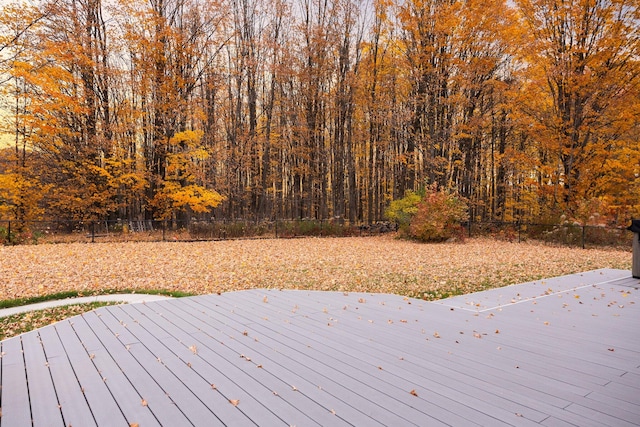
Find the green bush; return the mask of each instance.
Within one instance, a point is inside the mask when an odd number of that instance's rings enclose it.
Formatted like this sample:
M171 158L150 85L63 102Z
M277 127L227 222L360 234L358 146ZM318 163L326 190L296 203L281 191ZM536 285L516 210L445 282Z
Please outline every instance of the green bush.
M410 192L402 199L392 202L386 213L387 218L397 223L401 232L408 237L425 242L443 242L453 238L464 239L464 231L463 222L468 220L468 207L465 199L449 191L438 189L435 184L426 188L422 196L416 193Z
M385 214L386 219L395 223L398 224L399 231L404 234L408 234L410 225L413 217L418 212L418 206L422 200L422 197L419 193L408 191L402 199L395 200L391 202L390 206L386 209Z
M16 235L13 231L9 232L7 228L3 227L0 226L0 245L4 245L15 244L17 240Z

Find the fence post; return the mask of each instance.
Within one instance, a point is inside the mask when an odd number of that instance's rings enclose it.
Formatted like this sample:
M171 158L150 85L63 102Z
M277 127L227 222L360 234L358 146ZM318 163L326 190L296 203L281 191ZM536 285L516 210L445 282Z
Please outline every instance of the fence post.
M91 224L91 243L95 243L95 221L92 221Z
M468 221L468 238L471 238L472 236L472 222L471 217Z
M8 221L7 234L7 243L10 244L11 244L11 221Z
M162 241L165 242L166 240L166 219L163 219L162 224Z
M582 249L585 249L585 233L586 227L584 224L582 227L582 235L581 237Z

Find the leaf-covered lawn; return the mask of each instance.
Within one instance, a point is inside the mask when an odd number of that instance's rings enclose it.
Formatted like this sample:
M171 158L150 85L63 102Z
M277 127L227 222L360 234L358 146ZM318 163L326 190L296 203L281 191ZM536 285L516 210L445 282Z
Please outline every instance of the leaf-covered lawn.
M66 291L98 292L102 289L161 289L202 294L252 288L277 288L383 292L436 299L453 293L461 293L605 267L631 269L631 251L623 251L555 247L534 243L513 243L483 239L471 239L463 243L441 244L423 244L382 236L363 238L320 238L224 241L188 243L161 242L70 244L0 247L0 300L32 297Z

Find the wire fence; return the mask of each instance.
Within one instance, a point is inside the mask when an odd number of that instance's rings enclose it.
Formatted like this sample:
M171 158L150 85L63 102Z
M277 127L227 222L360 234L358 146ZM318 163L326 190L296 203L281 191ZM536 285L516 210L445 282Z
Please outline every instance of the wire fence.
M96 221L69 221L61 220L20 222L0 219L0 245L83 242L166 241L198 241L240 239L294 238L307 236L331 237L370 236L397 232L397 225L389 222L365 223L353 223L341 220L314 220L310 219L267 221L235 220L181 221L132 220ZM511 222L472 222L464 223L466 237L470 238L484 236L514 242L519 242L535 240L550 244L584 248L599 247L631 248L633 233L621 227L568 224L542 224Z
M600 225L560 224L550 224L507 222L470 222L465 225L468 237L479 236L490 236L494 238L516 242L532 240L551 244L582 248L607 247L630 249L632 244L633 234L624 227L616 227Z
M63 220L22 222L6 220L0 220L0 244L26 244L80 242L163 241L204 241L208 240L290 238L309 236L331 237L368 236L397 231L395 224L387 222L380 222L372 224L354 223L338 220L318 220L304 219L300 220L257 221L248 220L166 221L147 220L116 221L67 221Z

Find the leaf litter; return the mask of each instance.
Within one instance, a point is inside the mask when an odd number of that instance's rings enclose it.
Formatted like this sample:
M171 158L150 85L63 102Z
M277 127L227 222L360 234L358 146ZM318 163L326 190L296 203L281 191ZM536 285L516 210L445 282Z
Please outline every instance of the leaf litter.
M136 290L155 289L205 294L255 288L306 289L351 292L379 292L431 299L454 293L460 294L539 279L601 268L631 269L631 257L628 251L595 249L587 250L549 246L534 242L512 243L483 238L468 239L465 243L422 244L386 236L377 237L277 239L269 240L240 240L205 242L170 242L80 243L0 247L0 278L0 300L32 297L66 291L97 292L104 290L132 289Z

